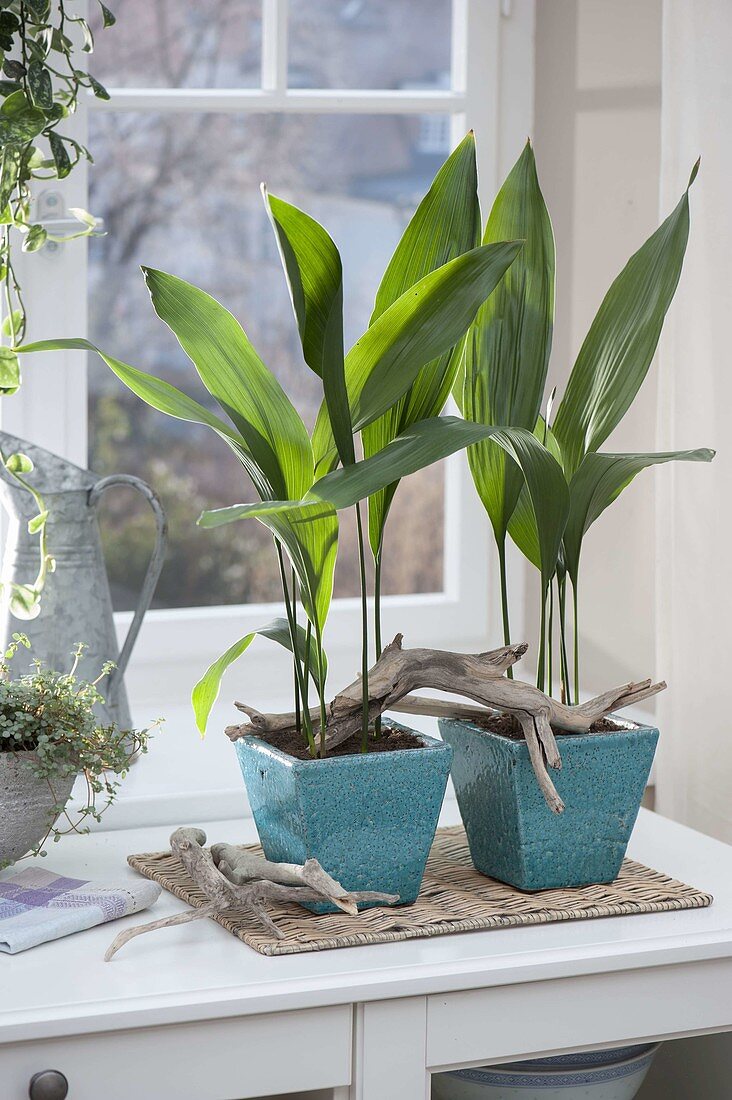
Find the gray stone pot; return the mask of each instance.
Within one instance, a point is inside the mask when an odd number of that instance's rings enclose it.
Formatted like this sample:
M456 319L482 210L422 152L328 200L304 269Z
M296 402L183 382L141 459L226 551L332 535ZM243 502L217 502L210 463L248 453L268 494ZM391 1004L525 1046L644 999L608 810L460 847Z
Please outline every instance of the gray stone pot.
M37 758L33 751L23 751L18 753L0 752L0 868L12 864L31 849L42 839L55 819L52 810L55 805L69 801L75 776L66 776L51 782L34 774L28 763Z

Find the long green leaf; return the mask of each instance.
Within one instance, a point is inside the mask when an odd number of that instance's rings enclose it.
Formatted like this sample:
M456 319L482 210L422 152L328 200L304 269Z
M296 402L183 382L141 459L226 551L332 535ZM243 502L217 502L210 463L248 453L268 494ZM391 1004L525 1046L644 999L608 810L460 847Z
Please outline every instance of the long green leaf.
M346 357L346 376L353 429L358 432L382 415L409 389L422 367L458 343L473 319L480 305L491 292L522 247L521 242L506 242L476 248L443 265L420 280L383 313L355 344ZM312 439L317 470L332 463L333 440L326 409L322 406Z
M262 636L276 642L291 653L292 645L289 624L285 618L276 618L266 625L247 634L232 645L215 661L209 667L192 690L192 703L198 729L202 735L205 734L209 716L219 694L222 678L228 669L247 649L256 636ZM314 639L311 634L309 668L317 688L318 682L317 654ZM297 625L297 646L301 661L304 661L308 641L305 629L300 625Z
M631 258L613 283L604 299L581 348L552 426L561 446L568 478L572 477L586 454L597 450L618 424L631 404L645 378L656 349L664 319L679 281L689 233L689 191L698 171L698 162L692 172L687 188L675 209L659 228Z
M518 548L537 569L541 569L539 538L534 510L525 482L521 489L516 506L508 524L508 532ZM549 451L556 460L562 468L562 457L559 445L551 430L547 427L544 417L540 415L534 430L534 435Z
M153 408L175 418L205 425L213 429L233 448L260 493L265 499L272 497L272 487L255 461L245 439L225 422L194 400L165 381L131 366L105 353L95 345L84 339L71 338L41 341L22 346L19 351L25 353L54 350L84 350L96 352L124 384L134 393Z
M371 320L372 324L404 293L419 280L445 263L480 244L480 210L477 193L477 173L474 135L471 131L445 161L407 226L388 265L378 290ZM384 414L365 428L362 434L364 454L368 457L377 453L412 425L439 415L449 395L456 374L459 351L459 344L422 367L409 390ZM398 483L396 481L369 497L369 537L373 552L377 553L381 544L384 526Z
M497 196L485 227L484 244L507 239L524 238L525 245L492 294L481 307L467 337L462 368L462 386L457 387L457 399L465 418L486 424L511 425L533 430L541 407L552 340L554 304L555 254L552 226L538 182L533 151L528 142ZM504 541L508 523L515 508L523 479L515 464L508 461L506 453L486 442L471 448L468 456L474 483L490 519L499 545Z
M339 509L347 508L398 478L405 476L480 439L491 438L492 444L501 447L518 467L526 480L530 501L539 521L538 557L543 577L547 584L554 572L569 508L568 488L560 466L548 450L526 429L481 425L449 417L432 419L413 426L380 452L351 466L333 471L316 481L306 498L299 502L267 502L260 504L242 504L203 513L199 521L202 526L213 527L251 516L273 520L298 508L310 508L314 499L326 502L328 507Z
M572 582L576 587L583 539L589 527L644 468L672 461L710 462L715 452L707 448L694 450L638 454L613 454L593 452L586 454L569 484L570 508L564 539L564 550L566 566Z
M344 369L342 264L338 249L327 232L318 222L296 207L268 193L262 184L262 192L277 239L306 363L322 378L325 401L341 461L348 463L355 461L354 447Z
M447 416L428 419L411 426L373 455L349 467L337 469L315 482L308 495L330 502L337 509L347 508L366 498L372 499L373 495L402 478L420 470L480 440L493 436L498 438L499 446L504 444L502 429L471 423L460 418Z
M171 329L196 368L205 386L229 416L246 441L249 452L271 490L267 495L275 499L303 496L313 479L312 447L305 426L277 380L261 360L238 321L211 296L181 279L150 268L142 268L156 313Z
M204 528L212 528L247 518L257 519L277 537L285 547L299 582L301 602L308 618L321 632L325 624L332 597L334 571L338 540L338 521L336 511L329 503L314 499L305 499L298 501L269 501L231 506L202 513L197 523Z

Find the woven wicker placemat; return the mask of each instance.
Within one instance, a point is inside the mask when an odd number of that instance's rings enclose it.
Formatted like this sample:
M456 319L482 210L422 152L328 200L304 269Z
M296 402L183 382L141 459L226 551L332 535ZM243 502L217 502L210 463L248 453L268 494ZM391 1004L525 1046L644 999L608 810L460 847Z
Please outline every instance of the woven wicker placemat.
M462 825L437 830L418 900L412 906L368 909L355 918L342 913L315 916L295 904L269 903L268 911L284 938L277 939L260 927L246 910L233 910L213 918L224 928L263 955L281 955L404 940L463 932L574 920L708 907L712 896L626 858L619 877L610 884L527 894L474 871ZM128 864L192 906L201 906L207 899L193 883L178 859L169 852L129 855ZM250 845L251 851L262 851L258 845Z

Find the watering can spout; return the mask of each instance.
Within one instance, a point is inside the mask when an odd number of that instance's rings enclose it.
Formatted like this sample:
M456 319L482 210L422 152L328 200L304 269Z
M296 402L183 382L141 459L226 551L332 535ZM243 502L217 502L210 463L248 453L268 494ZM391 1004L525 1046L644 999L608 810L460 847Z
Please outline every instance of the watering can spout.
M27 495L27 491L5 467L5 462L13 454L20 453L27 456L33 463L33 472L28 476L36 490L44 496L67 491L90 491L99 479L94 474L72 463L65 459L21 438L6 432L0 432L0 450L3 461L0 461L0 476L8 489L19 494Z

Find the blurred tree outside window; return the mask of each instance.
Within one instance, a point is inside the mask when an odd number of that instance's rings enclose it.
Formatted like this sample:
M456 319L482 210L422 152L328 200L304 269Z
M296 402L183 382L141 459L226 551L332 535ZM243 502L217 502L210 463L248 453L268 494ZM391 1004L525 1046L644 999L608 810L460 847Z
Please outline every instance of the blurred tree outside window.
M368 323L379 279L403 228L449 150L449 115L378 113L209 112L204 97L191 110L115 110L114 96L108 108L90 113L89 143L94 153L89 208L103 218L107 235L89 242L90 339L125 360L170 380L199 400L209 400L173 336L153 314L139 269L141 263L174 273L206 289L234 313L308 422L313 423L319 402L317 381L303 363L279 260L258 190L260 181L322 221L337 242L344 261L346 337L349 347ZM156 597L157 606L172 608L277 601L279 587L265 529L247 523L205 532L194 526L200 510L254 498L239 464L208 431L156 414L128 393L101 363L89 364L89 464L98 473L128 472L143 477L159 491L170 519L170 548ZM288 79L291 88L441 89L450 83L450 0L420 0L417 19L414 0L290 0ZM114 31L98 37L94 73L107 87L205 89L260 87L262 12L256 0L119 0ZM437 592L443 589L444 474L439 466L407 479L399 490L389 531L401 552L388 554L383 590L395 594ZM149 517L131 496L121 490L106 503L102 524L117 610L133 608L150 545ZM356 596L359 584L350 517L345 517L335 595Z

